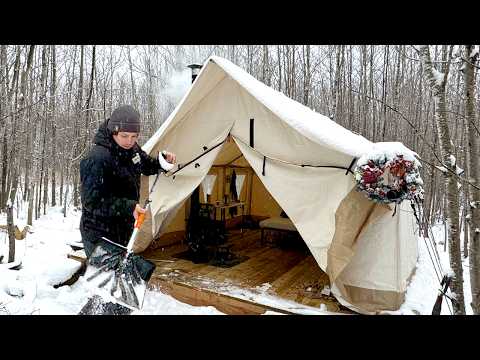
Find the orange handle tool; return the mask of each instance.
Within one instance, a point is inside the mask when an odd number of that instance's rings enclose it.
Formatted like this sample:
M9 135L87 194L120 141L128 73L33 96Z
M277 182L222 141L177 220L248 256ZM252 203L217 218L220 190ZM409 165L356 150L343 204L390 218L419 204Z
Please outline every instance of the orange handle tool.
M140 228L143 223L145 219L145 213L140 213L135 222L134 227L135 228Z

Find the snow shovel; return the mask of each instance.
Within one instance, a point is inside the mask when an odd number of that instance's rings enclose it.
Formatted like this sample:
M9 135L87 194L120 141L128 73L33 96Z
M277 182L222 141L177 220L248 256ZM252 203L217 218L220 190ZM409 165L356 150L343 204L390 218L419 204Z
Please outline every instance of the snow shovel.
M147 284L155 268L155 264L133 253L132 248L139 230L145 218L145 214L140 214L135 222L134 229L128 243L127 248L121 245L113 242L104 237L102 238L103 242L99 243L94 249L87 263L87 268L84 276L90 286L96 289L99 295L107 299L125 306L133 310L142 308ZM144 209L148 210L150 201L148 201Z

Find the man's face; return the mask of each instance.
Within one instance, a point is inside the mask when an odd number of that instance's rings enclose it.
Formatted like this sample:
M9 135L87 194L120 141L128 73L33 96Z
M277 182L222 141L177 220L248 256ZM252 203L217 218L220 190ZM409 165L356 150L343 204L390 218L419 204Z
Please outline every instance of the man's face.
M113 134L113 138L117 144L121 147L125 149L130 149L134 146L138 139L139 135L138 133L128 132L118 132L118 134L114 135Z

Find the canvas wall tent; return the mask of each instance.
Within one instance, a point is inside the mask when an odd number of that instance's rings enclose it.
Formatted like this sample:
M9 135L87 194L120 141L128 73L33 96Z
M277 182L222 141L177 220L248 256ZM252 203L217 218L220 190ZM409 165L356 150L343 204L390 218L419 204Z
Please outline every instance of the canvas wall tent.
M152 219L143 228L136 245L137 252L146 249L153 239L185 228L185 204L192 192L208 174L215 173L215 164L224 164L243 154L234 164L248 166L255 175L248 177L246 189L251 188L251 214L278 215L282 208L294 223L318 264L330 277L333 293L342 304L362 313L373 313L383 309L396 309L402 304L409 278L415 267L417 255L414 218L408 210L408 204L402 203L393 217L393 206L375 204L354 190L355 181L351 173L346 171L355 159L371 150L374 144L260 82L238 67L225 59L213 56L207 60L191 88L173 112L154 135L142 148L153 156L163 149L176 152L178 164L185 164L201 154L206 154L172 176L160 176L151 197ZM142 196L144 199L155 178L142 178Z

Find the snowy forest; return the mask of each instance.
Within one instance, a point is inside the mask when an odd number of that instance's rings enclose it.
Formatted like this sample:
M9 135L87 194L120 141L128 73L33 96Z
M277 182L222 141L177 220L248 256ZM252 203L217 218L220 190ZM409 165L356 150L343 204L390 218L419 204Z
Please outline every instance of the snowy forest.
M10 209L25 203L26 224L31 225L53 207L62 207L63 216L67 216L70 210L81 209L80 196L79 163L93 146L92 139L98 127L118 105L130 104L140 112L142 120L141 145L149 139L172 112L191 84L189 64L202 64L212 54L228 59L265 84L373 142L400 142L418 154L425 191L423 213L426 227L419 230L428 233L428 226L445 224L445 239L440 239L439 249L448 249L448 261L453 274L451 286L452 314L466 314L465 296L467 292L473 314L480 314L480 220L479 117L478 45L137 45L0 45L0 212L7 215ZM464 288L464 266L469 266L470 288Z

